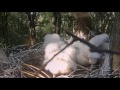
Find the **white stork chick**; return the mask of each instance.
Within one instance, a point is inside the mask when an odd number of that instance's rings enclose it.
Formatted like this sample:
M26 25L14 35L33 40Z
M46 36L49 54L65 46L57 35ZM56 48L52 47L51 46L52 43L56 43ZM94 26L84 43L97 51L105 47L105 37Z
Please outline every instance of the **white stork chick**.
M105 33L99 35L97 35L89 40L89 42L97 47L98 47L102 49L108 49L109 36ZM89 60L89 61L92 65L97 63L100 59L103 59L101 58L105 55L100 53L94 52L92 52L88 54Z
M51 57L57 53L67 45L66 43L65 45L65 42L61 40L58 34L49 34L45 36L45 42L43 43L50 42L48 43L47 44L45 48L45 56L43 57L47 60L52 58ZM69 47L65 48L66 49L61 52L63 52L70 56L72 60L76 60L76 53L77 53L75 48L72 46L67 46ZM54 40L50 40L53 38L56 38ZM46 41L49 40L51 41Z
M108 50L109 48L109 43L103 43L99 48ZM107 54L103 53L102 60L106 59L105 58L105 55Z
M109 42L109 35L105 33L99 35L97 35L90 39L89 42L97 47L101 46L103 43Z
M61 75L68 74L74 70L78 69L77 68L77 64L69 57L71 56L68 56L68 55L64 53L61 53L59 54L51 61L45 66L45 70L49 70L53 75L53 77L58 76L56 75Z
M72 46L70 46L68 47L56 56L45 66L45 70L49 70L54 76L62 74L67 74L72 71L76 69L77 67L75 60L76 60L76 54L77 56L76 51L76 49ZM58 37L60 36L56 34L52 35L54 34L48 34L50 35L46 35L45 38L45 43L44 41L45 49L45 53L44 57L45 59L43 63L43 65L47 62L57 53L67 45ZM51 41L46 41L49 40ZM55 40L52 40L53 39Z
M80 42L76 42L72 45L76 48L77 54L77 60L76 60L78 64L85 66L88 66L89 64L88 54L89 48L88 46Z
M60 48L58 44L54 43L51 43L47 45L45 49L45 52L44 59L47 60L51 59L59 50L59 48Z
M72 60L76 62L77 56L77 50L74 48L76 47L74 47L71 45L69 46L62 51L64 53L65 53L70 56ZM68 44L64 44L61 48L62 49Z
M90 47L80 42L79 42L79 44L76 45L79 45L78 47L76 46L78 51L78 54L77 54L77 64L87 67L87 66L92 66L90 67L90 71L92 71L93 68L93 65L97 64L97 62L99 61L100 58L101 58L102 54L99 53L93 52L90 51ZM78 48L79 47L79 48Z
M90 47L85 44L81 42L75 42L73 45L76 49L78 53L77 56L77 63L81 65L86 66L92 65L92 66L98 62L99 60L100 62L101 57L102 59L103 54L95 52L91 52L90 49ZM98 47L101 47L99 46L106 48L106 46L104 44L109 41L109 36L106 34L100 34L102 35L98 35L92 38L89 42L94 45Z
M102 54L95 52L92 53L88 53L89 62L92 66L93 65L97 63L100 58L101 60Z
M52 58L56 53L60 51L61 46L64 45L64 42L63 42L58 34L47 34L46 36L45 34L44 41L45 52L44 59L48 60Z

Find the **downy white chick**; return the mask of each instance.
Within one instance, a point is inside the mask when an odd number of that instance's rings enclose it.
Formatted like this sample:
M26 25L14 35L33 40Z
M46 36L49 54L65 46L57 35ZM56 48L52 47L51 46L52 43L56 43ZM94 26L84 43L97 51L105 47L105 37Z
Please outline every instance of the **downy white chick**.
M45 70L49 70L53 75L53 77L54 77L58 75L62 75L67 74L71 72L72 72L72 71L77 69L77 65L76 64L70 57L69 55L68 57L68 55L64 53L61 53L59 54L51 61L46 65Z
M99 48L108 50L109 48L109 43L104 43L100 46L99 47ZM105 55L107 54L103 53L102 60L105 60Z
M44 41L45 52L44 59L47 60L51 59L55 54L59 52L62 45L64 45L64 42L61 40L59 35L57 34L47 34L46 36L45 34Z
M91 66L90 69L92 71L94 63L95 65L101 57L101 54L95 52L95 53L90 51L90 47L80 42L76 45L80 45L78 47L76 46L74 47L77 47L78 53L77 56L77 64L79 64L86 67L89 66Z
M67 47L64 51L63 51L53 58L53 60L48 63L45 67L45 70L49 70L54 76L62 74L67 74L76 69L77 67L75 60L76 60L76 49L72 46ZM44 57L45 59L43 63L43 65L47 62L57 53L67 45L59 38L56 40L57 39L52 40L50 38L53 37L49 34L48 36L47 34L47 39L45 38L46 41L44 42L47 42L45 49L45 53ZM56 35L55 34L53 35L58 36L60 35ZM49 44L47 40L50 40L49 42Z
M73 45L75 48L80 48L76 50L78 51L77 58L77 63L84 66L93 65L97 63L100 58L101 60L102 54L96 52L92 52L90 51L90 47L84 44L85 43L78 42ZM103 43L104 45L104 43L109 41L109 36L106 34L100 34L102 35L98 35L92 38L89 42L94 45L98 47L100 46L104 47Z
M89 63L92 65L96 64L98 61L98 60L102 58L102 54L95 52L91 53L88 53Z
M108 43L109 45L108 41L109 43L109 37L106 33L102 33L104 34L97 35L89 40L89 42L97 47L101 48L102 49L108 49ZM105 55L100 53L94 52L88 54L89 60L89 61L91 64L95 64L101 59L103 59L101 58Z
M97 35L90 39L89 42L97 47L101 46L103 43L109 42L109 35L105 33L99 35Z
M69 46L62 51L64 53L65 53L70 56L71 59L76 62L77 56L77 50L74 48L76 47L74 47L71 45ZM63 44L65 45L61 46L61 50L62 49L68 44Z
M80 42L76 42L72 45L76 48L77 52L77 63L83 66L87 66L90 65L88 55L89 51L89 47L86 45Z
M64 45L64 42L60 41L56 42L53 42L48 44L45 48L45 53L44 58L46 59L50 59L57 53L61 50L61 46Z

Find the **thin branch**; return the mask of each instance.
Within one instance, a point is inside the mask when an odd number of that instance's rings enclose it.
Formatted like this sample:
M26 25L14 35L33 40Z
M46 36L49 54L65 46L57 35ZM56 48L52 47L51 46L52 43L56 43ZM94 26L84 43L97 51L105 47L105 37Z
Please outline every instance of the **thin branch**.
M87 71L91 71L91 70L81 65L77 64L78 67L82 68Z
M66 31L67 34L72 36L75 40L78 40L83 43L89 46L90 48L91 53L92 52L96 52L101 53L103 52L111 54L115 54L120 55L120 52L114 51L114 50L100 49L92 44L88 42L83 39L79 38L71 33Z
M22 64L30 68L31 69L36 72L36 75L40 74L38 73L40 69L32 65L26 64L24 63ZM41 73L42 74L48 78L49 78L51 77L44 72L45 71L40 71Z

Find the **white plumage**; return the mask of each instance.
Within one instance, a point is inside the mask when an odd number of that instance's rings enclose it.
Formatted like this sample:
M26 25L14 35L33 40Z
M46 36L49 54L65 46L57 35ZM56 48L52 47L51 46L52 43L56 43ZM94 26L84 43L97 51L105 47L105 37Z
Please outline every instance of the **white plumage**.
M108 49L108 46L107 48L109 41L109 35L105 33L102 33L104 34L97 35L89 40L89 42L97 47L101 48L102 49ZM96 52L91 52L93 53L89 53L88 58L89 56L89 62L92 64L96 64L100 58L101 60L104 55L105 54L101 54Z
M43 44L45 48L49 43L60 41L61 41L60 36L57 34L48 34L46 35L45 35L44 40L44 44Z
M76 42L72 45L76 48L77 52L77 63L81 65L86 66L90 64L89 61L88 55L89 51L89 47L81 42Z
M77 54L77 50L71 45L72 46L69 46L62 51L63 52L67 54L65 55L69 55L72 60L76 61ZM68 44L63 44L65 45L61 46L61 50L62 49Z
M77 69L77 65L76 64L70 57L71 56L69 56L64 53L61 53L59 54L51 61L46 65L45 70L49 70L54 76L62 74L67 74L76 69Z
M60 53L51 61L45 66L45 70L49 70L54 76L57 75L63 74L67 74L76 69L77 67L75 60L76 60L76 49L72 46L67 47L64 51L63 51ZM66 44L61 40L59 35L57 34L50 34L46 35L44 39L45 39L44 43L45 49L45 53L44 57L45 59L43 63L44 64L50 60L53 56L66 46Z
M90 39L89 42L97 47L101 46L103 43L109 42L109 35L105 33L99 35L97 35Z
M93 65L97 63L99 59L103 58L102 57L102 54L96 52L92 52L90 51L90 47L80 42L78 42L72 45L76 48L77 48L78 51L79 49L77 56L77 63L84 66L87 66L92 64ZM100 34L102 35L97 35L90 40L89 42L94 45L98 47L101 47L99 46L103 47L104 50L106 48L105 43L109 41L109 36L106 34Z
M88 54L89 62L92 66L93 65L97 63L99 59L103 58L102 57L102 54L96 52L92 52L91 54L91 52Z
M44 57L46 60L50 59L57 53L61 50L61 46L64 45L64 42L60 41L56 41L58 42L53 42L48 44L45 48L45 53Z

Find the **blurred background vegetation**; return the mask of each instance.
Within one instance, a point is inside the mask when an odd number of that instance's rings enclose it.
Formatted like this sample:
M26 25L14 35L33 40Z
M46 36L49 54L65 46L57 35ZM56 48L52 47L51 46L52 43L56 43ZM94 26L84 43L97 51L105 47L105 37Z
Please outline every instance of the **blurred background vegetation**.
M27 44L29 43L30 31L30 24L29 26L30 19L29 21L28 14L30 13L32 15L30 12L0 12L0 45L6 47L10 46L14 46L18 45ZM35 43L42 42L43 40L44 35L46 34L55 32L54 28L56 24L55 24L57 21L53 20L56 18L58 18L58 23L58 25L57 25L60 30L59 30L55 33L59 33L59 34L64 36L66 35L65 32L66 30L72 32L74 31L76 23L76 19L69 13L71 12L32 12L35 13L34 19L35 27ZM111 33L112 27L113 22L115 17L115 13L113 12L91 12L92 24L92 31L94 31L96 35L97 34L105 32L109 34Z

